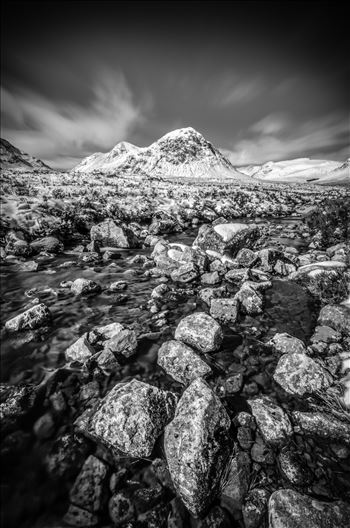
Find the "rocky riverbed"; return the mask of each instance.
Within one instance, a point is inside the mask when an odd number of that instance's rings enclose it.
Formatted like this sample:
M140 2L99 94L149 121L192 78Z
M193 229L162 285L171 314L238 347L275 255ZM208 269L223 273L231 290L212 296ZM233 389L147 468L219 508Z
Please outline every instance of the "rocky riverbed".
M1 459L5 476L3 494L5 526L42 528L70 526L137 527L301 527L345 526L350 516L350 354L350 289L347 191L340 188L325 190L280 186L253 187L227 186L202 186L176 185L163 181L147 188L143 203L130 193L130 183L120 183L114 210L107 200L75 204L72 196L57 197L57 184L46 188L46 202L35 183L21 195L22 175L6 191L2 229L2 312ZM61 183L60 192L68 192Z

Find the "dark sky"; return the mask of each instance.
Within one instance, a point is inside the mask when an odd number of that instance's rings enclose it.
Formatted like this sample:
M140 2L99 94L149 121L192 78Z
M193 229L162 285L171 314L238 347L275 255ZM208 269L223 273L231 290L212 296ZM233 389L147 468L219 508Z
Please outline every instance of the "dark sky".
M225 152L235 164L241 164L309 156L315 158L344 159L349 156L349 48L348 11L342 2L117 2L89 1L45 2L5 2L2 15L2 73L1 78L2 136L23 150L35 155L56 167L71 167L83 157L97 151L107 151L119 141L126 140L141 146L148 145L170 130L191 125Z

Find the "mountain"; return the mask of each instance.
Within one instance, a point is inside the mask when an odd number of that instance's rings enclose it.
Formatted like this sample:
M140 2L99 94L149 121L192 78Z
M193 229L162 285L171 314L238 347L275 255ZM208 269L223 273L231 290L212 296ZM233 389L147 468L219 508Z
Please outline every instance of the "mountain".
M72 170L76 172L90 172L95 171L118 174L141 174L151 176L163 176L193 178L232 178L250 180L250 178L236 170L228 159L198 132L192 128L188 127L172 131L162 137L148 147L141 148L125 142L117 144L110 152L94 154L85 159Z
M40 160L21 151L6 140L1 138L0 139L0 163L2 169L12 169L22 171L43 170L48 170L51 168Z
M239 167L240 171L256 179L260 180L278 182L329 184L350 184L350 158L344 162L340 162L327 160L314 160L307 158L300 158L291 160L274 162L272 161L259 165L251 165L243 167Z

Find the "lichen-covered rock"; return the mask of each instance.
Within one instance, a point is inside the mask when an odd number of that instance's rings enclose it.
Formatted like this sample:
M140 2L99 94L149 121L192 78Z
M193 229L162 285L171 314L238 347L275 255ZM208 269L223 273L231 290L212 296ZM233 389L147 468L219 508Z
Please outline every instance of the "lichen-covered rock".
M108 505L108 509L110 518L115 526L125 526L125 523L134 519L136 514L134 505L131 499L132 498L122 491L111 496Z
M73 526L79 528L87 528L98 525L99 519L97 515L72 504L69 507L67 512L63 518L63 521L69 525L69 526Z
M199 297L203 302L209 306L210 306L211 300L215 298L222 298L225 294L227 289L223 286L220 287L214 288L204 288L199 291Z
M173 482L178 493L191 513L195 516L199 516L207 510L217 493L220 480L230 450L229 445L229 437L230 419L220 400L206 383L200 378L192 382L190 386L186 389L178 403L174 420L166 427L164 441L166 457Z
M204 273L201 277L201 282L202 284L213 285L220 283L220 277L218 271L211 271L213 272Z
M273 376L274 380L288 393L300 396L307 394L311 394L316 391L328 388L333 382L332 376L318 363L303 353L291 353L282 355L280 358Z
M243 267L248 267L248 268L254 265L258 258L258 256L255 252L248 248L242 248L238 253L236 256L236 259L239 265Z
M36 252L45 251L45 252L54 253L59 253L63 251L64 247L62 243L57 238L52 236L49 236L36 240L30 244L31 248Z
M278 463L281 474L287 481L293 485L297 486L301 486L306 485L310 482L310 472L307 468L306 463L302 464L303 457L299 454L292 450L293 449L289 446L283 448L280 452L278 456Z
M242 510L243 517L244 523L245 528L258 528L261 524L261 522L267 508L267 502L269 497L269 493L266 489L260 488L253 488L247 495Z
M108 246L120 248L135 248L139 246L139 242L133 231L123 226L117 225L112 219L108 218L99 224L92 226L90 233L91 240L100 242L104 246Z
M82 295L95 294L100 292L101 290L101 286L95 282L91 280L83 278L77 278L71 285L71 290L74 294L78 295Z
M127 328L119 323L112 323L110 324L96 329L96 332L102 335L105 340L103 344L103 349L112 352L116 357L120 354L128 358L135 354L137 346L137 339L135 331Z
M350 516L350 506L344 502L340 501L332 502L323 502L302 494L290 489L280 489L272 494L269 500L268 506L269 518L269 528L305 528L306 525L309 528L347 528Z
M281 355L288 353L306 353L306 348L304 343L299 339L287 333L276 333L270 340L267 344L273 348L275 352Z
M328 326L317 326L315 329L314 333L310 340L314 343L320 342L327 343L335 343L341 341L342 337L341 333Z
M66 349L65 356L67 361L74 361L85 362L96 352L94 348L91 344L88 339L88 333L84 333L81 337Z
M211 374L211 369L189 346L177 341L173 340L167 342L162 345L158 352L158 364L172 377L179 382L187 385L197 378Z
M221 323L226 324L232 324L236 322L238 314L238 301L234 298L228 298L218 299L212 298L210 305L210 315Z
M249 282L246 282L241 286L240 290L236 293L235 298L242 308L244 312L250 315L254 315L262 313L263 309L263 298Z
M178 268L171 272L171 279L175 282L179 282L186 283L190 282L194 280L198 277L198 269L196 265L194 263L190 262L182 265L178 267Z
M116 448L131 456L138 457L145 457L151 454L155 441L162 432L166 424L172 419L175 409L176 399L173 393L160 389L135 379L125 384L118 384L110 391L104 399L101 406L91 419L91 426L94 436L109 447Z
M20 385L14 386L6 384L0 384L0 410L1 432L4 435L17 426L21 419L30 413L35 406L38 394L34 387L30 385Z
M51 313L48 307L43 303L39 303L41 304L35 305L22 313L8 320L5 324L5 328L8 333L12 333L24 330L30 330L38 328L51 322Z
M223 333L219 324L210 316L203 312L196 312L182 319L178 325L175 332L175 339L191 346L203 353L215 351L220 347L223 339Z
M259 235L259 228L254 224L228 223L224 224L217 224L214 226L205 224L200 227L197 237L193 243L193 248L200 248L204 250L211 250L220 253L228 252L234 255L242 248L252 245L257 239Z
M307 412L295 411L292 416L294 421L298 425L305 435L310 436L314 436L331 441L335 441L350 445L350 425L348 421L342 421L334 417L333 415L318 411L319 412Z
M228 471L222 491L221 500L222 505L230 511L241 510L244 497L248 491L250 478L250 466L251 464L249 455L244 452L239 452L234 456L232 457Z
M283 409L276 404L268 397L260 397L248 402L252 410L252 413L263 437L265 442L270 445L279 446L287 442L293 433L292 427L288 417L283 410Z
M98 512L101 508L104 489L103 488L104 483L107 472L107 468L106 464L91 454L86 460L71 489L69 494L71 503L91 512Z
M350 310L347 306L341 305L325 305L321 310L318 319L318 324L328 326L336 330L345 335L350 335Z
M289 279L294 281L308 289L311 294L323 302L340 302L348 297L350 290L350 284L349 275L345 262L329 261L325 261L301 266L296 272L289 274Z

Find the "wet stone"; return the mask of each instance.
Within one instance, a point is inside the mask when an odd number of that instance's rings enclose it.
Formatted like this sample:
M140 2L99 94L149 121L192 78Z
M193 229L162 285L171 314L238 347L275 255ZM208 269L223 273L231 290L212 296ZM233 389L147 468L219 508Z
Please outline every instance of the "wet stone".
M342 421L329 414L322 412L305 412L295 411L293 414L293 419L295 422L307 436L316 436L316 437L328 440L342 442L345 444L350 445L350 425L348 421Z
M71 286L71 290L74 294L79 295L83 295L96 294L100 292L101 290L101 286L95 282L91 280L82 278L79 278L74 281L73 282Z
M276 446L285 444L293 434L292 427L288 417L285 413L282 408L277 405L268 397L260 397L248 402L252 410L252 413L255 418L258 427L266 443L270 445Z
M175 339L194 347L197 350L204 353L217 350L221 345L223 338L222 330L219 324L211 317L203 312L197 312L182 319L178 325L175 332Z
M91 512L98 512L101 508L103 496L103 486L107 472L107 468L106 464L91 454L86 460L70 491L70 500L73 504Z
M201 277L201 282L202 284L213 285L220 283L220 277L217 271L215 271L208 273L204 273Z
M272 339L266 344L270 346L279 354L294 353L306 353L306 349L305 344L301 340L286 333L279 333L274 335Z
M261 524L263 518L267 508L267 502L269 497L269 493L266 489L260 488L253 488L247 495L242 510L243 517L244 523L245 528L258 528Z
M203 379L198 378L184 392L177 406L174 420L165 428L164 444L167 462L172 479L177 492L191 513L195 516L200 516L205 512L217 494L221 475L229 454L229 436L230 420L225 409L219 399Z
M272 494L269 500L268 508L269 512L269 528L305 528L306 520L308 528L332 527L333 528L347 528L350 515L350 506L344 502L339 501L333 502L324 502L300 493L290 489L280 489Z
M319 315L318 320L318 325L328 326L345 335L350 335L350 308L345 306L337 305L327 305L322 308Z
M177 381L186 385L190 383L195 379L201 377L205 377L211 373L211 368L188 346L178 341L173 340L167 342L162 345L158 352L158 364L172 377Z
M213 318L218 320L221 324L232 324L236 322L238 315L238 303L235 298L227 299L218 299L212 298L210 304L210 314Z
M127 383L116 385L107 395L104 399L101 406L94 415L91 422L91 431L96 438L109 447L119 449L130 456L139 457L145 457L151 454L156 440L172 417L175 410L176 398L171 392L162 390L135 379Z
M99 521L98 516L79 507L72 504L69 507L67 512L62 520L70 526L81 528L86 528L91 527L97 525Z
M301 464L303 459L301 455L292 451L289 447L287 447L282 449L278 456L278 462L280 470L282 475L287 481L293 485L297 486L301 486L306 485L310 482L310 474L305 464Z
M317 326L313 335L311 338L311 342L315 342L334 343L341 341L342 337L341 333L328 326Z
M36 305L22 313L12 318L5 323L5 328L8 333L12 333L24 330L30 330L38 328L51 322L51 313L47 306L43 303Z
M317 391L328 388L333 382L331 375L318 363L311 358L304 354L298 353L290 353L284 355L280 358L273 376L274 380L287 392L299 396L306 394L311 394Z

